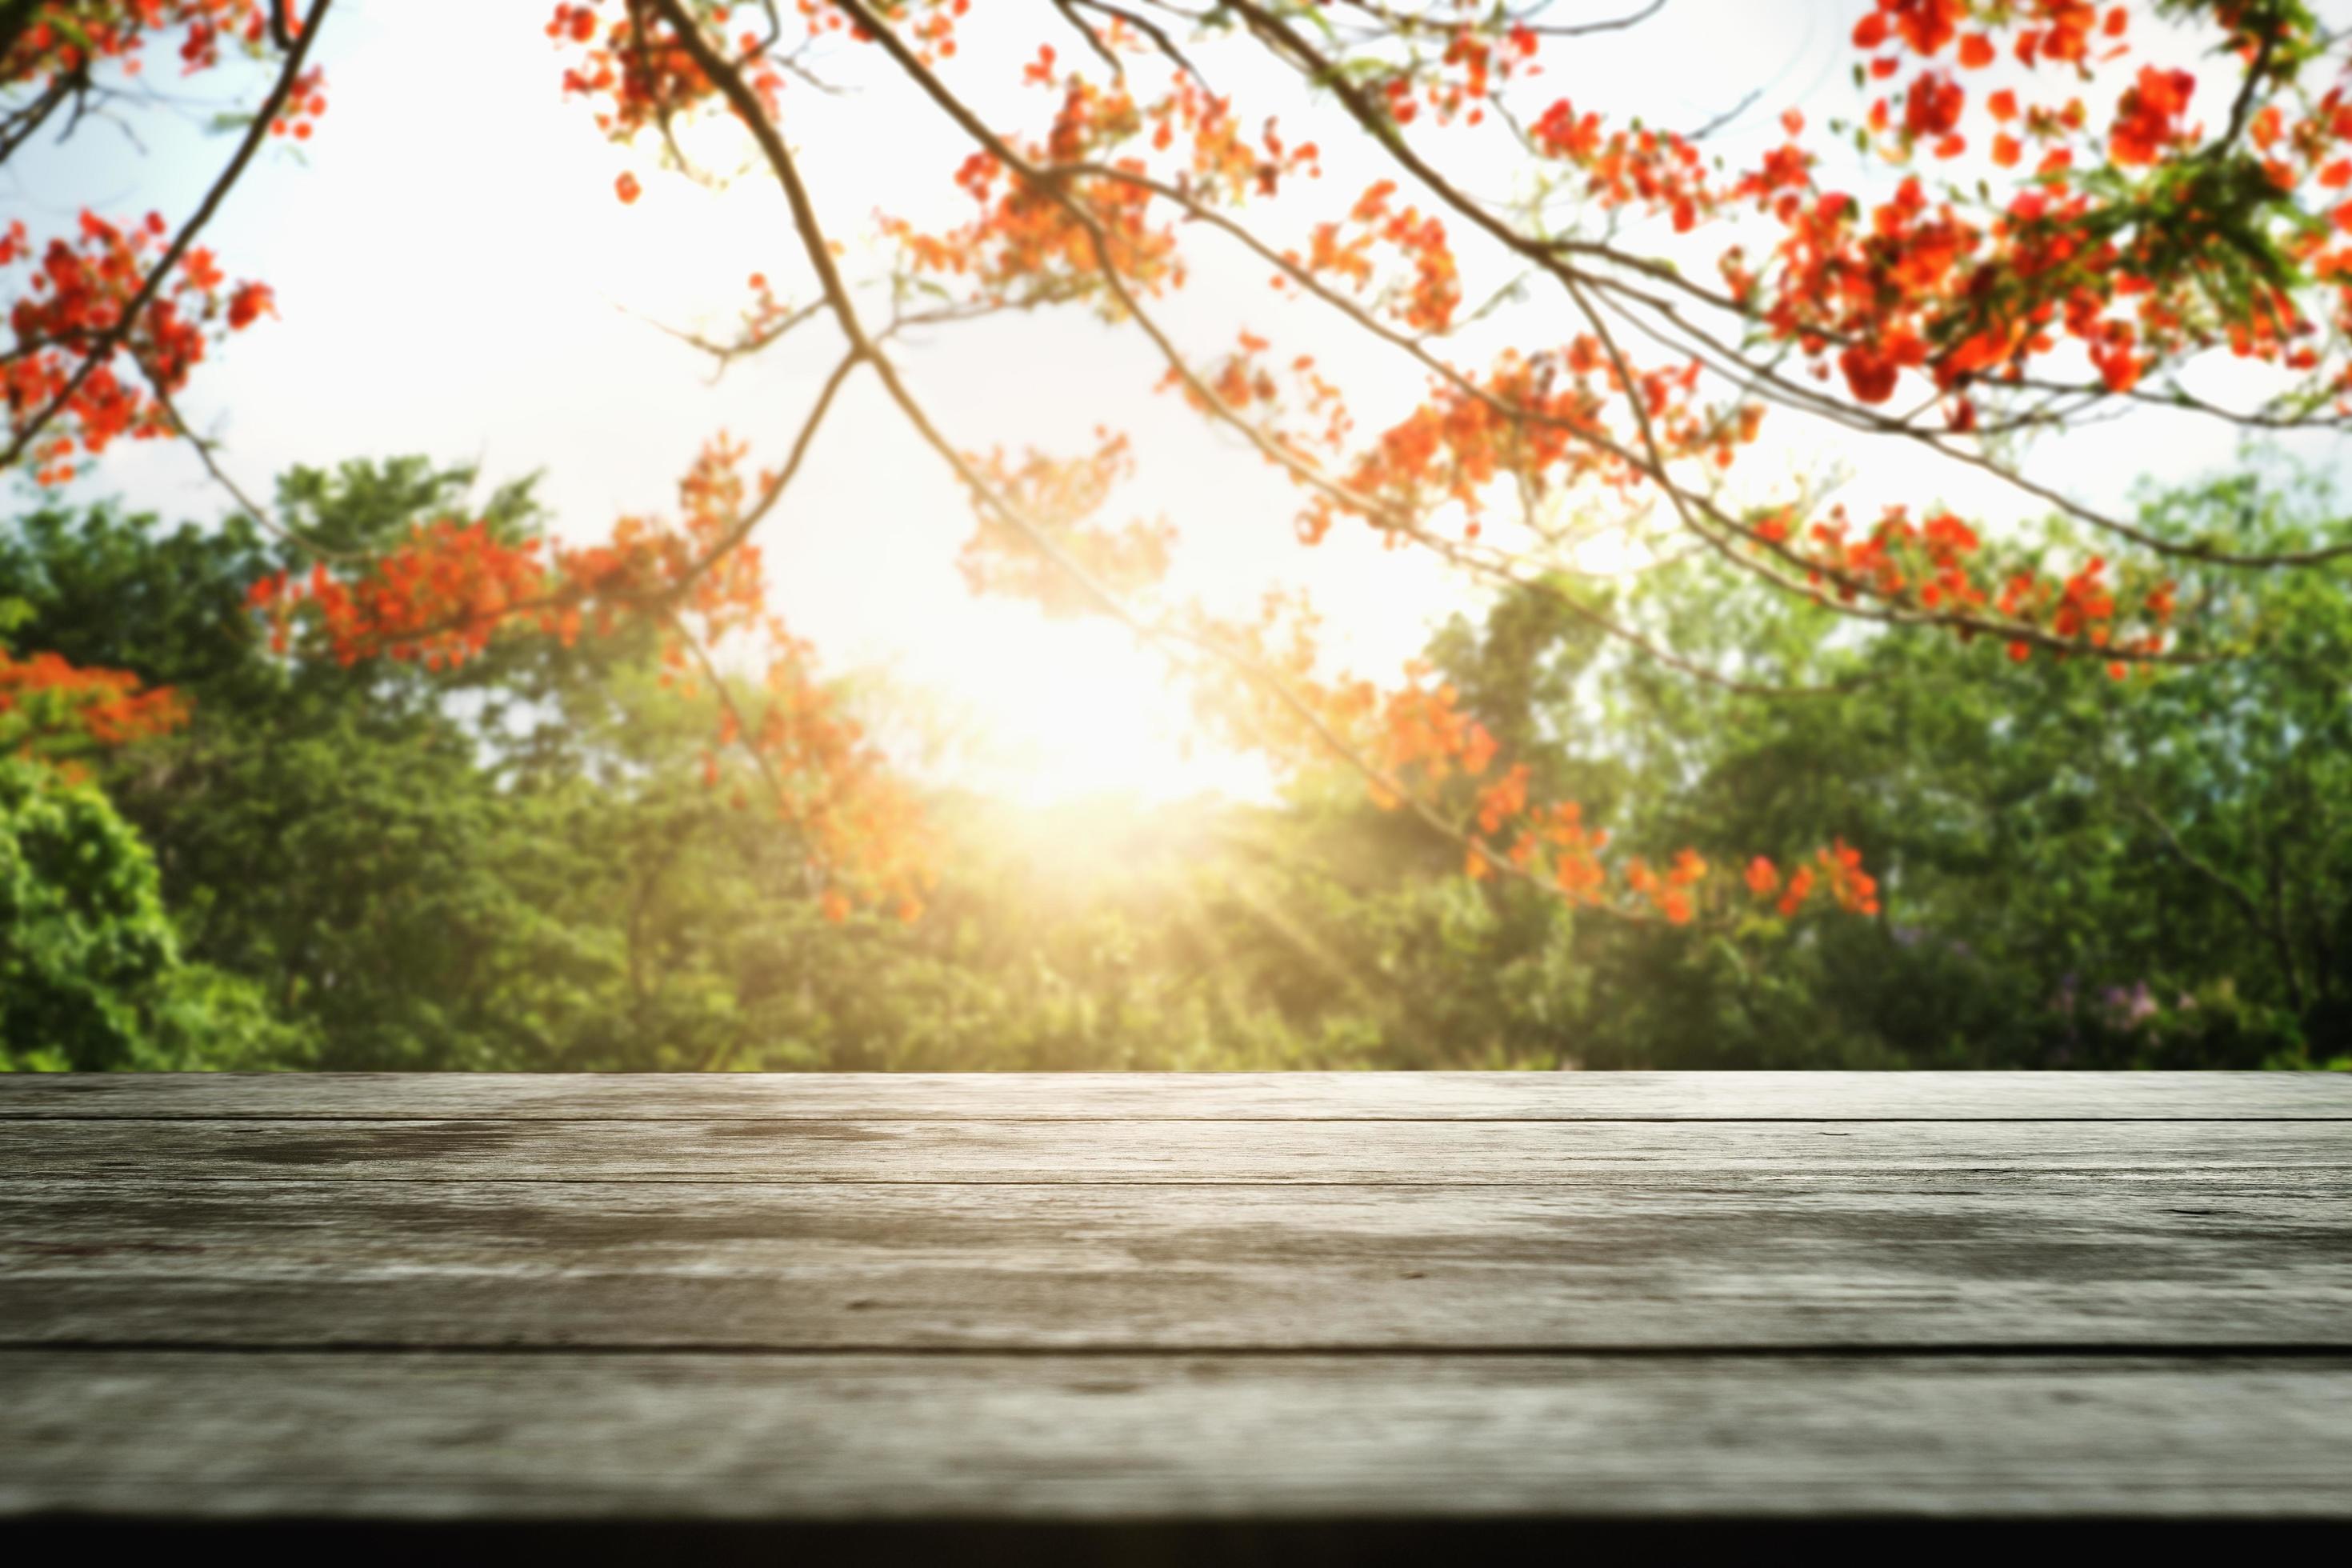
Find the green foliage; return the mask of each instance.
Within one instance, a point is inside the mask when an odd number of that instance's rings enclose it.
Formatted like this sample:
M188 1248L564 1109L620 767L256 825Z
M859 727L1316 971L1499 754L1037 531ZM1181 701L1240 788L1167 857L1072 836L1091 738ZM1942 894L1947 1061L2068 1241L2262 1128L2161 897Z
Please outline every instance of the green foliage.
M950 795L937 800L949 875L919 922L819 917L793 836L700 776L715 714L667 685L648 641L512 638L458 672L273 658L244 605L250 582L306 557L240 523L176 530L104 509L33 514L0 529L14 640L185 690L192 724L100 763L99 788L15 762L0 773L0 1037L14 1065L611 1069L2286 1065L2335 1060L2352 1030L2352 582L2336 570L2215 581L2204 613L2247 627L2246 657L2118 684L2099 669L1922 635L1864 637L1826 614L1706 575L1664 574L1612 595L1606 610L1748 679L1833 689L1783 700L1746 698L1660 669L1536 586L1444 629L1430 656L1548 798L1574 798L1631 853L1697 847L1727 879L1753 852L1790 861L1843 835L1883 879L1885 913L1675 930L1583 915L1528 888L1463 878L1457 850L1339 776L1307 780L1281 805L1018 808ZM461 503L472 477L407 460L290 475L281 515L326 548L363 552ZM2150 501L2151 527L2254 549L2292 548L2327 497L2251 474ZM541 526L525 487L462 502L516 539Z
M1727 964L1713 982L1667 989L1601 980L1640 1010L1660 996L1724 1011L1721 1040L1738 1039L1737 1013L1770 996L1781 1056L1810 1034L1830 1053L1866 1048L1914 1065L2254 1066L2332 1059L2352 1033L2352 574L2334 566L2258 577L2214 575L2198 614L2246 628L2241 656L2118 683L2096 662L2005 659L1999 648L1930 637L1881 637L1856 644L1827 618L1686 586L1662 586L1663 608L1727 647L1760 646L1742 622L1758 614L1778 619L1779 679L1854 685L1843 693L1754 703L1621 663L1608 731L1646 779L1673 778L1676 786L1641 791L1627 826L1637 847L1691 841L1714 853L1785 853L1839 834L1859 846L1884 885L1882 919L1821 922L1769 957L1769 974ZM2333 500L2315 481L2250 471L2149 501L2147 526L2249 551L2305 548ZM1645 1019L1623 1059L1701 1062Z
M0 1041L14 1060L30 1066L141 1066L145 1034L139 999L171 969L177 956L151 856L96 788L66 783L41 763L0 759Z
M251 982L182 963L148 848L98 789L28 759L0 758L0 1070L288 1065L301 1058L301 1042L266 1014Z

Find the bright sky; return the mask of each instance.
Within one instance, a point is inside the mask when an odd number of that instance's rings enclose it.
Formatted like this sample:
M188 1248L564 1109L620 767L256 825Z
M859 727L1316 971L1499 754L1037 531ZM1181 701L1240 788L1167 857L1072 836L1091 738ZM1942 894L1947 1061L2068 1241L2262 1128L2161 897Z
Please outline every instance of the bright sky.
M669 510L677 479L706 436L723 426L774 463L839 345L814 331L711 384L703 359L646 321L726 331L756 268L801 299L809 289L773 184L750 176L714 195L604 142L582 103L562 99L542 0L339 0L320 45L331 107L301 158L281 151L251 172L205 237L231 274L269 280L284 319L240 335L200 372L182 404L250 489L289 465L411 453L478 464L489 484L532 472L567 536L598 536L622 513ZM1253 763L1184 744L1184 700L1150 656L1105 626L1047 621L1024 605L972 599L952 564L972 518L947 473L863 377L762 537L783 616L838 670L876 665L931 697L973 742L942 766L961 781L1034 802L1120 790L1158 796L1265 787ZM1448 610L1474 601L1422 559L1388 556L1343 533L1307 557L1291 538L1294 493L1248 454L1150 391L1159 369L1141 340L1066 312L945 331L905 357L921 395L957 443L1083 450L1098 420L1137 431L1142 470L1118 514L1167 515L1182 535L1175 586L1238 609L1275 582L1308 581L1354 668L1391 674ZM1695 128L1759 88L1756 107L1715 144L1736 160L1792 104L1818 121L1857 110L1843 37L1864 0L1675 0L1648 25L1555 47L1548 84L1586 107ZM834 232L857 241L876 209L950 217L944 178L964 149L897 92L832 99L791 89L786 121ZM144 153L103 122L14 161L0 179L0 216L61 229L78 208L184 215L226 155L225 141L162 113L137 121ZM2069 437L2040 469L2090 500L2115 501L2139 474L2180 479L2227 460L2226 431L2137 419ZM2012 503L1877 453L1848 453L1774 415L1773 471L1810 471L1849 458L1860 498L1945 499L2013 513ZM79 495L117 494L174 517L226 510L187 450L159 443L111 451ZM1203 353L1228 346L1234 326L1284 323L1257 268L1209 267L1172 313ZM1049 6L1024 3L999 46L986 23L1009 0L982 0L956 71L982 104L1005 104L1014 63L1055 26ZM1377 172L1318 116L1333 204ZM625 208L611 194L623 167L645 180L644 199ZM1271 83L1288 128L1307 122L1297 96ZM1506 176L1501 164L1456 169L1473 187ZM1329 361L1370 367L1343 344L1316 342ZM1413 396L1419 378L1388 369L1398 399Z

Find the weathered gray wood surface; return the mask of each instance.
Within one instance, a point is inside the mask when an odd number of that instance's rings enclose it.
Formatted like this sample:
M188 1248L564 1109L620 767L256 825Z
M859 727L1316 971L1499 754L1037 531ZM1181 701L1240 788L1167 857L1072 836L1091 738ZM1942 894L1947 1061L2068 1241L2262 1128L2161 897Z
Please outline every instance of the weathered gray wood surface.
M1872 1187L1781 1190L1700 1171L1682 1184L1350 1187L916 1184L783 1186L608 1183L175 1183L167 1190L57 1181L7 1184L0 1196L0 1342L318 1345L830 1348L1285 1349L1915 1346L2352 1347L2352 1211L2342 1183L2107 1182L1881 1177Z
M0 1078L0 1517L76 1510L120 1517L1301 1519L1352 1517L2070 1516L2352 1518L2352 1076L1322 1075L1297 1078Z
M385 1183L582 1181L1240 1184L1478 1184L1646 1178L1711 1184L1728 1178L1833 1184L1877 1172L2138 1173L2163 1181L2186 1173L2249 1176L2268 1183L2352 1174L2352 1123L2299 1121L2231 1122L1906 1122L1339 1121L724 1121L501 1122L482 1119L391 1121L252 1119L223 1122L94 1121L0 1122L0 1172L82 1182L104 1178L280 1181L301 1176Z
M37 1075L0 1085L0 1118L369 1119L598 1120L605 1119L986 1120L1819 1121L2352 1119L2352 1075L2268 1073L1531 1073L467 1075Z
M2352 1363L1978 1358L1228 1357L562 1355L530 1358L289 1354L267 1358L79 1352L0 1355L3 1508L64 1504L89 1510L562 1516L1277 1516L1366 1510L1405 1514L1970 1514L1995 1499L2011 1514L2326 1515L2345 1508L2344 1421Z

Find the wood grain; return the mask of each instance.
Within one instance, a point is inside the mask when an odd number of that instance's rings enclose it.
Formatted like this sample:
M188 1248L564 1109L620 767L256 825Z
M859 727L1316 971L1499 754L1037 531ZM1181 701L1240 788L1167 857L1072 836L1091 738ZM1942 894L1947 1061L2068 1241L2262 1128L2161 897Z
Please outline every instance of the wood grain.
M974 1120L2352 1120L2352 1074L2234 1072L2174 1073L1451 1073L1243 1074L667 1074L620 1075L372 1074L28 1074L0 1077L0 1118L517 1119Z
M1832 1348L1856 1346L2340 1347L2352 1354L2352 1189L2345 1186L2009 1175L1802 1190L1717 1175L1717 1185L1395 1187L354 1183L14 1184L0 1191L0 1341L237 1346L399 1345L971 1349Z
M1985 1358L1152 1357L44 1353L0 1353L0 1512L72 1509L115 1515L546 1518L1232 1518L1781 1515L2352 1517L2352 1363Z
M22 1180L348 1180L372 1182L615 1180L789 1182L1494 1184L1622 1179L1706 1184L1734 1174L1790 1184L1841 1184L1933 1172L1956 1182L1970 1173L2142 1173L2158 1182L2189 1171L2260 1180L2340 1181L2352 1174L2352 1122L2297 1121L2115 1122L2035 1121L1871 1122L1417 1121L1363 1125L1341 1121L73 1121L0 1122L0 1185Z
M2352 1518L2352 1075L1444 1075L1264 1077L0 1078L0 1518L152 1519L1168 1521Z

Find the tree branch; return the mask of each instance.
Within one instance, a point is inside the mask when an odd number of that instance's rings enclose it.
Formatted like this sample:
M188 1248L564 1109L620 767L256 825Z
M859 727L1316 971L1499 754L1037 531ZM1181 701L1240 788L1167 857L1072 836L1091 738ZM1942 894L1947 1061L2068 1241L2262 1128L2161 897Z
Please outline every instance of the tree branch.
M13 466L58 413L66 406L94 370L120 346L198 234L215 213L263 142L302 73L302 67L331 0L318 0L308 23L293 44L270 90L258 108L246 135L191 218L184 224L123 310L109 327L100 332L68 382L17 433L0 456L0 469Z

